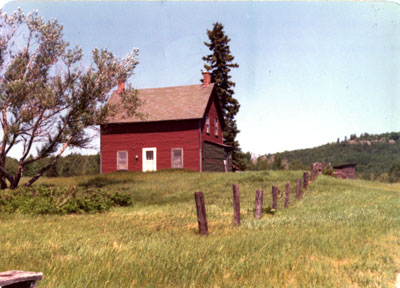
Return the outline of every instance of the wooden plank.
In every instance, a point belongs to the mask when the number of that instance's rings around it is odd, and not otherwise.
[[[197,214],[198,219],[199,233],[201,235],[208,235],[208,226],[206,213],[204,200],[204,196],[203,192],[199,191],[194,193],[195,200],[196,204]]]
[[[278,192],[278,188],[276,186],[272,186],[272,209],[277,210],[277,206]]]
[[[263,198],[263,190],[257,190],[256,192],[255,205],[255,209],[254,216],[256,219],[260,219],[262,218],[262,214]]]
[[[288,182],[285,187],[285,198],[284,207],[287,208],[289,207],[290,199],[290,182]]]
[[[0,286],[4,288],[14,288],[19,287],[23,288],[28,287],[26,288],[36,287],[36,281],[42,279],[43,275],[41,272],[31,272],[27,271],[13,270],[14,271],[9,271],[1,272],[0,275]]]
[[[233,201],[234,219],[234,223],[236,226],[240,226],[240,202],[239,185],[237,184],[233,184]]]

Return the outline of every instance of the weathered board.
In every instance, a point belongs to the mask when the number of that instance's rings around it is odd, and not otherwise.
[[[336,174],[337,178],[348,179],[355,179],[356,177],[355,166],[358,164],[353,163],[351,164],[347,164],[336,166],[334,166],[334,169],[336,169]]]
[[[203,147],[203,171],[218,172],[225,172],[225,165],[224,160],[228,161],[228,171],[232,171],[232,157],[230,156],[230,152],[226,151],[229,150],[224,146],[209,142],[204,142]],[[226,156],[228,152],[228,158]]]
[[[9,288],[7,287],[14,288],[32,288],[36,287],[36,281],[42,279],[43,275],[41,272],[32,272],[24,271],[14,270],[12,271],[0,272],[0,287]]]

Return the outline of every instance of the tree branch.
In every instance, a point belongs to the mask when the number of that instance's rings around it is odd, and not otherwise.
[[[58,159],[65,150],[69,145],[73,137],[71,135],[55,157],[51,163],[44,167],[33,177],[27,182],[23,185],[27,187],[32,185],[37,179],[41,177],[44,173],[45,172],[53,166],[55,165]]]
[[[4,154],[7,141],[8,135],[8,130],[7,113],[7,107],[6,103],[3,107],[2,112],[2,117],[3,135],[3,139],[2,144],[0,148],[0,154],[1,156],[5,156],[5,154]]]
[[[22,157],[21,157],[19,161],[21,164],[25,160],[29,153],[32,146],[33,142],[35,138],[35,134],[39,126],[40,121],[41,122],[45,109],[43,109],[38,117],[36,122],[33,128],[32,127],[32,132],[27,146],[24,145],[24,153]]]
[[[69,117],[64,121],[64,125],[63,127],[59,129],[59,131],[57,135],[53,140],[51,144],[43,152],[32,159],[28,160],[26,160],[21,164],[24,166],[28,165],[36,161],[45,157],[52,148],[54,148],[54,146],[58,141],[62,135],[63,132],[67,126]],[[69,137],[72,138],[72,136]],[[70,142],[69,140],[68,144]]]

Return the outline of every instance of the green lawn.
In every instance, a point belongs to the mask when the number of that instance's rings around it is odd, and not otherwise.
[[[0,223],[0,271],[15,270],[41,271],[45,275],[37,287],[265,287],[394,287],[396,275],[400,268],[400,184],[383,184],[358,180],[342,180],[321,176],[305,192],[303,200],[295,201],[294,196],[295,180],[302,172],[252,172],[223,174],[215,173],[172,172],[121,173],[99,177],[85,177],[53,179],[40,179],[38,184],[75,185],[86,183],[109,184],[108,188],[130,191],[134,205],[126,208],[116,208],[107,213],[88,215],[42,216],[1,214]],[[283,209],[283,198],[279,200],[278,211],[275,215],[264,214],[262,220],[254,220],[253,213],[255,190],[264,189],[264,208],[271,206],[271,185],[278,185],[283,192],[286,181],[291,181],[292,191],[290,209]],[[197,234],[197,221],[193,192],[204,191],[210,234],[206,238]],[[232,183],[240,184],[242,226],[233,227]]]

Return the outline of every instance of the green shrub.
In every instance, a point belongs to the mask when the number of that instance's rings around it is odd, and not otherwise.
[[[90,213],[103,212],[108,210],[114,206],[128,206],[132,204],[131,196],[128,193],[119,191],[107,191],[102,189],[98,189],[83,187],[62,187],[60,186],[54,187],[46,185],[40,185],[27,188],[23,187],[13,190],[6,189],[2,191],[0,195],[0,212],[11,213],[34,214],[53,214]]]
[[[377,179],[381,182],[389,182],[389,174],[387,173],[383,173],[379,175]]]

